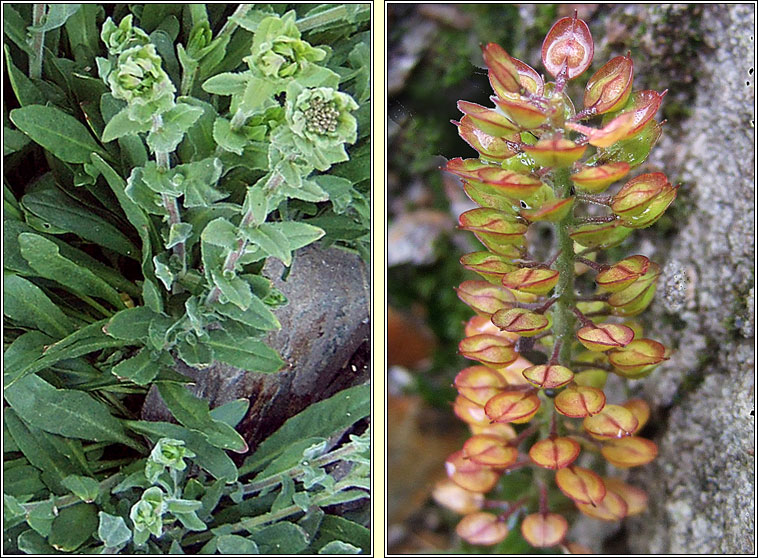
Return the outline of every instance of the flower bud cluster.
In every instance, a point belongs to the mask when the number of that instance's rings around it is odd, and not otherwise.
[[[542,62],[555,81],[547,84],[537,72],[492,42],[483,48],[496,109],[460,100],[459,135],[480,154],[476,159],[452,159],[445,169],[461,177],[466,194],[480,206],[459,216],[460,228],[472,231],[486,249],[462,256],[461,265],[483,277],[460,284],[458,296],[477,313],[467,324],[458,352],[478,364],[463,369],[454,379],[458,394],[453,410],[471,429],[472,437],[445,462],[448,479],[434,493],[439,502],[465,515],[456,532],[469,543],[493,545],[508,536],[508,518],[524,513],[520,532],[532,546],[575,548],[565,541],[568,521],[549,509],[545,480],[550,479],[582,514],[611,522],[644,511],[646,499],[644,492],[615,478],[605,478],[589,468],[592,453],[620,469],[648,464],[657,454],[656,443],[638,436],[651,412],[640,398],[616,404],[607,401],[603,389],[609,372],[627,378],[642,378],[670,356],[664,345],[643,336],[641,325],[628,319],[644,311],[653,298],[661,268],[641,254],[605,264],[597,261],[601,250],[619,245],[634,229],[653,225],[675,198],[677,190],[661,172],[646,173],[629,180],[612,195],[601,195],[645,160],[662,127],[653,119],[664,95],[653,91],[632,91],[633,63],[629,56],[615,57],[588,79],[581,112],[564,92],[566,83],[582,74],[591,64],[595,46],[587,24],[576,16],[560,19],[549,32],[542,47]],[[553,472],[548,478],[541,473],[532,493],[520,502],[487,501],[485,494],[495,489],[504,473],[529,466]],[[537,220],[555,224],[558,254],[545,264],[530,259],[526,232]],[[595,272],[595,292],[579,295],[574,286],[575,274],[589,270]],[[584,209],[586,203],[607,208],[603,217]],[[587,126],[583,121],[599,117],[599,127]],[[502,507],[500,515],[485,510]],[[533,356],[544,351],[544,360]]]

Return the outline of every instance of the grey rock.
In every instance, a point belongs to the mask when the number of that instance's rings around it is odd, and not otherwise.
[[[291,417],[315,402],[324,399],[345,388],[368,381],[370,324],[369,313],[369,278],[367,268],[360,258],[337,248],[321,249],[313,245],[297,251],[288,277],[282,279],[285,269],[279,260],[269,259],[262,272],[288,297],[290,303],[274,311],[283,328],[268,335],[266,342],[280,353],[286,364],[282,370],[274,374],[251,373],[218,362],[201,371],[178,361],[176,370],[196,381],[190,390],[207,400],[212,408],[238,398],[249,398],[250,409],[238,428],[252,449]],[[171,415],[156,389],[151,388],[142,409],[142,418],[146,420],[171,420]]]
[[[680,102],[689,107],[689,116],[668,129],[646,165],[651,170],[664,170],[671,180],[684,183],[671,211],[678,217],[663,240],[659,230],[640,231],[642,236],[651,235],[656,261],[669,263],[650,311],[642,315],[647,335],[675,349],[670,360],[635,386],[654,407],[655,437],[660,453],[652,464],[632,471],[627,481],[645,488],[650,496],[650,511],[627,522],[627,546],[632,553],[754,553],[755,507],[754,335],[755,179],[754,87],[755,5],[627,5],[613,9],[608,16],[607,26],[626,25],[643,53],[634,57],[637,89],[677,84],[663,103]]]

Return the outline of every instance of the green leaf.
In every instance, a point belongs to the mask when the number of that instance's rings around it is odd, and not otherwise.
[[[177,343],[176,347],[180,358],[189,365],[195,367],[203,367],[212,364],[213,360],[213,352],[211,348],[204,343],[197,341],[193,344],[189,343],[184,340],[182,340]]]
[[[340,555],[351,554],[358,554],[362,553],[362,549],[342,541],[335,540],[328,543],[319,549],[318,554],[336,554]]]
[[[110,414],[107,407],[88,394],[77,390],[57,389],[36,375],[28,375],[5,389],[5,399],[18,415],[28,423],[45,431],[64,436],[96,441],[112,441],[122,443],[132,447],[141,447],[127,436],[120,421]]]
[[[157,361],[152,358],[151,352],[148,349],[144,348],[134,356],[120,362],[112,368],[112,373],[120,379],[127,379],[138,385],[147,385],[155,378],[160,370],[161,366]]]
[[[283,235],[277,227],[273,226],[276,223],[264,223],[259,226],[254,228],[250,227],[243,228],[242,232],[248,240],[259,247],[265,253],[280,260],[286,266],[291,265],[291,252],[288,238]]]
[[[278,319],[270,309],[261,299],[253,294],[245,311],[232,304],[214,304],[214,309],[223,315],[247,325],[258,329],[267,331],[280,329],[281,325]]]
[[[46,100],[44,95],[30,78],[29,78],[19,69],[14,64],[10,52],[9,46],[4,44],[7,73],[8,78],[14,93],[20,105],[24,106],[36,104],[39,105],[44,104]],[[5,142],[7,143],[9,137],[5,136]]]
[[[150,324],[158,315],[146,306],[139,306],[122,310],[113,315],[107,322],[103,328],[105,333],[114,338],[129,341],[146,341],[148,336],[149,328]]]
[[[101,511],[98,513],[99,523],[97,534],[99,539],[104,543],[106,547],[113,548],[118,548],[125,544],[131,540],[131,531],[127,526],[125,521],[122,517],[113,515]]]
[[[49,536],[52,528],[53,521],[57,513],[55,506],[55,502],[52,496],[49,500],[41,502],[28,512],[26,517],[28,525],[40,535],[44,537]]]
[[[40,276],[54,281],[66,287],[73,292],[81,295],[98,297],[110,303],[117,308],[123,308],[124,304],[118,292],[106,282],[87,269],[61,256],[57,244],[37,234],[23,233],[18,236],[21,254],[29,264]]]
[[[98,527],[97,507],[92,504],[81,503],[61,509],[53,522],[52,529],[48,541],[55,549],[65,552],[72,552],[76,550],[94,534]]]
[[[34,53],[28,40],[26,28],[27,24],[24,19],[11,4],[3,6],[3,18],[4,32],[12,42],[24,52],[33,57]]]
[[[242,155],[245,147],[249,140],[241,130],[231,130],[231,122],[227,119],[219,116],[215,121],[213,127],[213,139],[221,148],[227,151]]]
[[[286,451],[288,447],[299,442],[306,431],[309,436],[327,437],[351,425],[370,414],[370,385],[359,385],[342,391],[327,399],[311,405],[300,413],[289,419],[275,432],[261,443],[253,455],[247,458],[241,470],[241,475],[260,469]]]
[[[228,534],[226,535],[222,535],[217,538],[217,548],[220,555],[241,555],[260,554],[258,546],[253,540],[238,535]]]
[[[62,360],[77,357],[101,349],[122,346],[126,344],[123,340],[112,339],[101,330],[107,320],[101,320],[84,327],[47,347],[40,358],[32,361],[23,361],[13,368],[5,367],[4,372],[4,384],[6,389],[14,383],[28,374],[33,374]]]
[[[192,460],[217,479],[225,479],[227,483],[236,482],[238,477],[237,469],[233,461],[223,450],[211,445],[201,433],[192,431],[179,425],[163,422],[131,421],[126,421],[126,426],[137,433],[147,435],[154,443],[164,436],[185,441],[186,447],[194,452],[197,456]]]
[[[210,414],[208,402],[194,395],[184,386],[168,383],[159,385],[159,392],[166,405],[180,424],[188,428],[202,432],[210,444],[217,447],[242,453],[248,450],[246,442],[232,427],[225,423],[213,419]]]
[[[273,373],[278,371],[284,364],[278,354],[262,342],[252,338],[236,338],[223,330],[214,330],[209,332],[209,339],[208,344],[213,350],[217,360],[248,371],[262,373]]]
[[[361,548],[365,554],[370,554],[371,548],[371,534],[369,529],[359,524],[342,517],[326,514],[322,521],[317,538],[313,545],[315,549],[334,541],[347,541]]]
[[[60,553],[48,543],[45,538],[33,530],[29,529],[20,534],[17,541],[18,549],[26,554],[37,555],[51,555]],[[8,529],[7,522],[6,520],[6,529]]]
[[[82,163],[90,161],[91,155],[95,153],[105,156],[104,152],[94,139],[85,126],[75,118],[52,106],[34,105],[30,105],[10,111],[10,118],[17,128],[29,136],[33,140],[62,161],[73,163]]]
[[[45,294],[41,289],[31,282],[21,277],[11,274],[4,274],[4,297],[3,314],[20,325],[37,329],[57,339],[64,337],[74,330],[74,326],[66,316]]]
[[[235,277],[227,278],[223,273],[216,270],[211,270],[211,275],[214,285],[220,289],[223,296],[230,303],[238,307],[241,311],[245,311],[249,306],[252,300],[252,295],[249,284],[239,277]]]
[[[281,477],[280,490],[271,507],[271,513],[276,513],[293,504],[292,498],[295,493],[295,486],[294,481],[291,476],[284,474]]]
[[[320,175],[312,178],[316,183],[328,193],[329,199],[332,203],[335,213],[339,214],[343,213],[350,205],[353,199],[354,189],[351,181],[341,177],[329,175]]]
[[[94,65],[95,54],[99,52],[100,41],[99,34],[99,27],[97,23],[98,17],[102,10],[102,6],[95,4],[85,4],[66,21],[65,27],[69,42],[70,48],[75,58],[77,63],[83,66],[90,66]]]
[[[85,502],[93,502],[97,497],[100,490],[98,481],[90,477],[75,475],[70,475],[63,479],[62,484],[80,499]]]
[[[48,4],[48,8],[43,24],[36,26],[29,26],[29,32],[47,32],[62,26],[70,17],[80,9],[81,4]]]
[[[23,465],[10,467],[6,466],[3,471],[3,489],[5,493],[17,497],[32,496],[46,488],[40,478],[40,471],[36,468],[30,465]],[[15,443],[9,433],[4,439],[4,449],[9,446],[9,442]],[[21,451],[17,447],[15,451]]]
[[[136,121],[129,118],[129,109],[125,107],[111,118],[107,123],[102,133],[101,142],[107,143],[124,136],[133,135],[140,133],[147,132],[152,124],[143,122]]]
[[[214,153],[216,146],[213,136],[213,125],[217,116],[216,109],[211,105],[193,97],[180,97],[179,101],[203,109],[203,114],[191,128],[186,132],[184,141],[180,144],[179,149],[180,158],[183,162],[200,160],[204,158],[211,157]]]
[[[167,111],[162,114],[162,125],[156,129],[151,130],[147,137],[147,144],[153,152],[164,152],[169,153],[174,151],[182,140],[186,132],[203,114],[203,109],[184,103],[179,103]]]
[[[237,240],[237,228],[225,218],[219,217],[208,223],[203,230],[201,235],[202,241],[217,246],[228,248],[235,247]]]
[[[179,520],[186,529],[193,531],[207,531],[208,528],[206,524],[197,517],[196,512],[192,511],[193,512],[173,512],[173,515],[179,519]]]
[[[113,224],[113,220],[102,217],[87,207],[71,198],[56,187],[49,187],[36,190],[25,195],[22,199],[22,205],[32,213],[44,221],[57,228],[76,234],[84,239],[134,259],[139,259],[139,252],[127,237]]]
[[[256,541],[261,553],[265,555],[288,554],[295,554],[300,552],[306,548],[308,544],[308,537],[306,532],[299,526],[293,523],[285,521],[281,521],[259,530],[251,534],[251,538]]]
[[[281,235],[287,238],[291,250],[294,251],[300,248],[308,245],[323,237],[325,233],[323,229],[306,223],[291,221],[285,221],[266,224],[271,226],[272,228],[276,228]]]
[[[210,412],[211,417],[214,419],[225,423],[234,428],[244,417],[249,407],[250,403],[248,399],[243,398],[231,401],[213,409]]]
[[[202,85],[202,89],[207,92],[213,94],[226,96],[233,95],[239,95],[244,93],[248,81],[251,77],[252,73],[248,71],[239,73],[221,73],[214,76],[205,81]]]
[[[184,196],[184,206],[189,207],[205,207],[228,196],[214,187],[222,175],[223,167],[220,158],[212,157],[198,161],[177,166],[174,173],[184,176],[181,185]]]
[[[22,150],[27,145],[30,143],[29,138],[17,130],[4,126],[3,133],[4,134],[3,151],[4,157]],[[20,214],[16,216],[20,219]]]
[[[127,279],[115,268],[102,263],[85,252],[74,247],[64,240],[60,239],[55,236],[38,233],[24,222],[7,219],[3,222],[4,241],[3,246],[4,266],[10,270],[26,276],[36,276],[35,272],[28,264],[21,254],[18,237],[22,233],[28,233],[39,234],[48,240],[54,242],[59,249],[62,256],[88,269],[115,288],[134,296],[139,296],[140,290],[136,285]]]
[[[24,423],[11,408],[4,408],[4,423],[13,439],[23,454],[32,465],[43,472],[42,479],[49,488],[57,494],[64,494],[66,491],[62,484],[62,480],[67,476],[78,472],[74,465],[45,438],[41,435],[41,431]]]

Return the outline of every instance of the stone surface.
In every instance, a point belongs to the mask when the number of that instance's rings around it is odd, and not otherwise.
[[[627,522],[627,546],[632,553],[753,553],[755,524],[754,447],[755,433],[754,410],[754,288],[755,224],[754,45],[755,6],[745,5],[626,5],[609,13],[609,28],[626,27],[635,37],[644,56],[635,56],[636,86],[678,84],[663,103],[681,102],[690,113],[665,131],[646,166],[651,170],[663,170],[671,180],[684,183],[671,211],[674,218],[665,237],[643,236],[642,251],[658,262],[670,262],[659,285],[657,300],[645,316],[646,334],[674,348],[673,358],[637,385],[655,408],[655,437],[661,453],[651,465],[632,471],[630,482],[644,486],[651,496],[649,513]]]
[[[202,371],[178,362],[177,371],[194,379],[193,392],[209,401],[211,408],[240,397],[250,399],[250,410],[238,427],[253,451],[257,444],[273,432],[289,418],[314,403],[346,388],[369,380],[370,331],[369,310],[369,272],[359,257],[336,248],[323,249],[310,245],[297,253],[288,276],[282,279],[285,268],[278,260],[269,259],[263,272],[288,299],[290,303],[274,311],[283,327],[266,338],[267,343],[279,352],[286,364],[280,372],[273,374],[250,373],[218,362]],[[142,409],[142,418],[146,420],[170,420],[170,415],[157,391],[151,388]]]

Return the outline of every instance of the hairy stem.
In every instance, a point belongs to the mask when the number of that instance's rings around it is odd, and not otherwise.
[[[178,200],[174,197],[164,193],[161,195],[163,205],[168,213],[168,221],[170,226],[181,223],[181,218]],[[156,151],[155,154],[156,163],[160,172],[164,173],[170,170],[170,153],[162,151]],[[173,252],[180,260],[182,267],[182,275],[186,274],[187,264],[186,259],[185,242],[181,241],[173,247]],[[157,131],[163,124],[161,115],[153,115],[152,131]]]
[[[573,241],[569,235],[569,230],[575,219],[571,212],[557,224],[557,235],[560,254],[556,262],[556,267],[560,275],[555,291],[558,298],[553,311],[554,329],[556,337],[556,341],[561,343],[558,359],[558,363],[566,367],[571,360],[571,348],[574,329],[574,316],[572,310],[575,305],[574,282],[574,271],[575,257]],[[571,186],[568,169],[557,169],[554,173],[554,185],[557,195],[562,198],[569,197]]]
[[[40,79],[42,76],[42,69],[44,42],[45,31],[34,31],[32,34],[32,48],[34,55],[30,58],[29,67],[29,74],[30,78],[35,78]],[[46,12],[46,3],[34,3],[32,10],[32,25],[37,26],[41,25]]]

